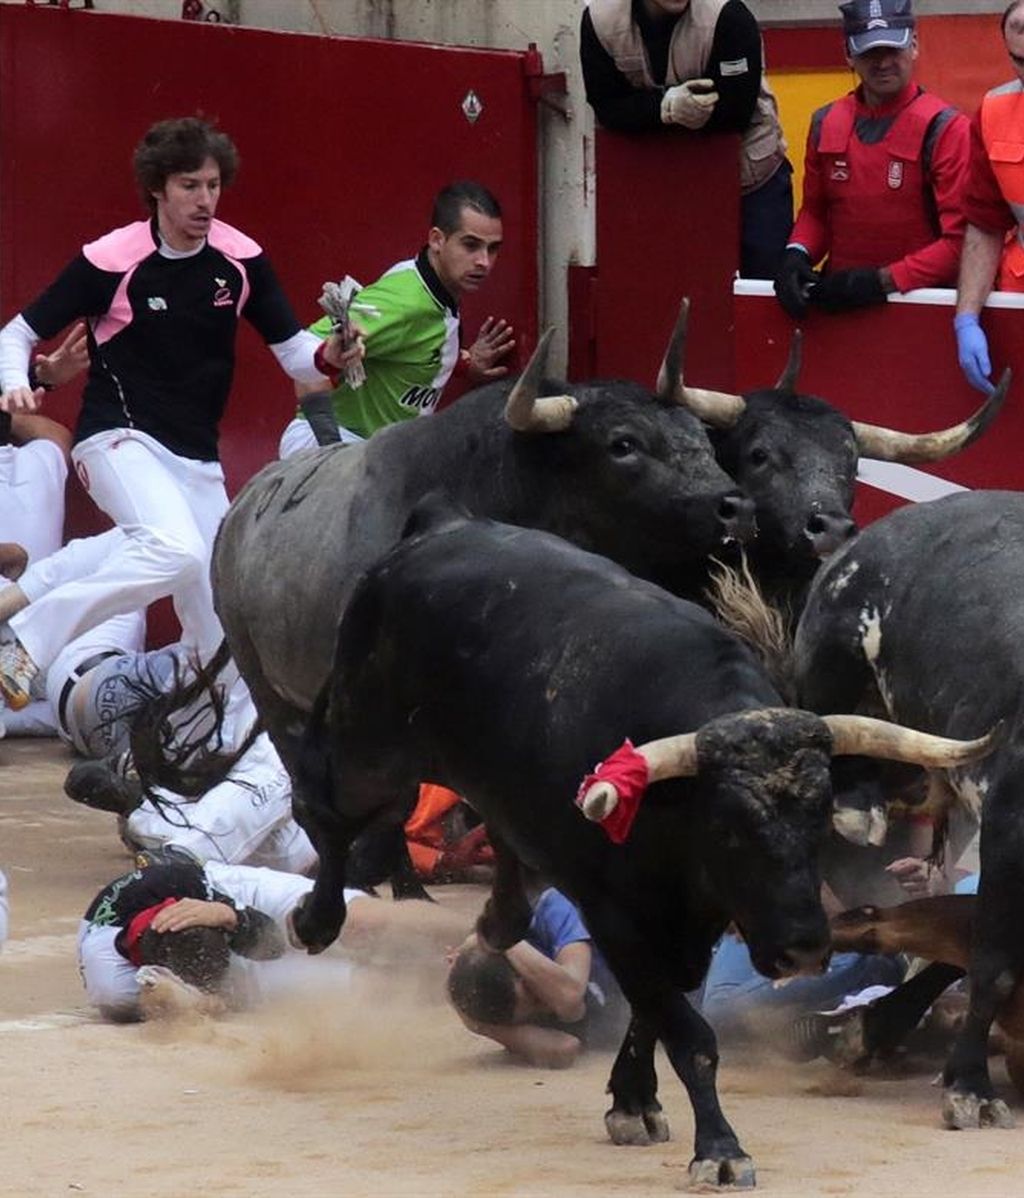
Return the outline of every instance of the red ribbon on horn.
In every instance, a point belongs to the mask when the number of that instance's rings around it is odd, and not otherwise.
[[[649,771],[647,761],[634,747],[628,737],[622,745],[600,763],[591,774],[586,775],[578,790],[575,802],[580,808],[587,792],[596,782],[605,782],[613,786],[618,796],[618,801],[613,811],[603,819],[598,822],[613,843],[620,844],[627,839],[649,781]]]

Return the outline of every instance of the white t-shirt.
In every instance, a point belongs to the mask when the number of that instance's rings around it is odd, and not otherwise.
[[[38,439],[21,446],[0,446],[0,541],[19,543],[27,550],[30,562],[49,556],[61,547],[63,539],[64,501],[67,466],[63,452],[53,441]]]

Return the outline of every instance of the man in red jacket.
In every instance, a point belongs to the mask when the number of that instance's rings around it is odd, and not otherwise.
[[[806,152],[803,201],[774,288],[782,307],[795,319],[803,317],[809,303],[835,313],[884,301],[888,294],[917,288],[955,285],[965,226],[961,200],[970,154],[969,122],[963,114],[912,82],[918,50],[911,0],[850,0],[841,7],[849,63],[861,81],[856,89],[813,114]],[[821,272],[813,268],[825,258]]]

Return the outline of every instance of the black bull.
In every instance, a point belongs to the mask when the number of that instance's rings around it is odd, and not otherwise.
[[[430,503],[413,517],[422,527],[382,559],[359,584],[341,623],[333,672],[311,716],[296,780],[295,810],[320,853],[320,872],[309,900],[293,919],[296,937],[316,952],[336,937],[344,917],[345,856],[353,837],[419,778],[433,779],[468,796],[486,822],[499,856],[495,888],[478,926],[484,940],[501,948],[522,938],[530,915],[517,885],[517,859],[550,879],[574,899],[633,1008],[633,1020],[611,1072],[607,1126],[616,1143],[668,1138],[658,1099],[652,1051],[659,1039],[692,1100],[696,1124],[692,1177],[697,1182],[753,1184],[753,1167],[719,1108],[715,1086],[717,1051],[714,1034],[684,996],[706,972],[712,947],[731,919],[742,929],[756,966],[770,978],[822,966],[828,955],[828,928],[820,903],[816,851],[831,817],[830,753],[864,752],[933,763],[981,751],[981,744],[927,741],[892,725],[853,716],[830,721],[785,708],[749,649],[699,608],[549,534],[456,516],[444,505]],[[624,844],[615,846],[572,802],[580,777],[626,736],[639,743],[654,783]]]
[[[473,513],[551,531],[686,594],[699,595],[706,581],[708,557],[732,539],[745,540],[753,531],[753,506],[717,462],[703,424],[681,404],[679,383],[668,383],[656,395],[629,381],[560,386],[562,396],[540,395],[543,346],[515,387],[499,384],[477,390],[438,415],[390,426],[362,445],[324,448],[267,466],[241,491],[224,519],[215,545],[212,568],[215,602],[232,656],[285,763],[291,767],[294,726],[304,718],[327,675],[338,621],[360,574],[397,541],[414,503],[438,488]],[[666,357],[665,377],[678,381],[678,329]]]
[[[1024,750],[1024,495],[1014,492],[972,492],[902,509],[875,523],[827,564],[813,585],[796,637],[797,681],[801,702],[819,712],[853,711],[866,694],[879,693],[891,717],[933,733],[961,737],[1003,722],[1004,734],[992,755],[970,766],[931,777],[931,798],[947,806],[954,795],[980,815],[982,872],[970,957],[971,1008],[945,1067],[943,1117],[949,1127],[1008,1125],[1010,1111],[994,1095],[987,1064],[988,1031],[997,1010],[1024,974],[1024,944],[1020,932],[1024,909]],[[935,972],[939,990],[944,975]]]
[[[679,399],[709,426],[718,461],[756,504],[757,536],[747,549],[750,564],[763,590],[798,615],[806,590],[820,562],[857,532],[852,513],[858,458],[910,465],[941,461],[965,449],[991,425],[1004,402],[1010,383],[1009,369],[980,408],[966,420],[950,428],[912,433],[850,420],[827,401],[797,391],[802,353],[801,334],[795,333],[787,366],[775,386],[737,395],[686,386],[679,378]],[[685,345],[687,307],[685,303],[679,336]],[[683,360],[682,344],[672,360]]]

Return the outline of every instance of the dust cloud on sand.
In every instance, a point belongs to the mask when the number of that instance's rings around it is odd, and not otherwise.
[[[643,1198],[676,1192],[692,1152],[692,1119],[683,1090],[659,1054],[660,1094],[673,1130],[673,1142],[646,1148],[614,1148],[602,1129],[610,1055],[589,1055],[568,1071],[552,1073],[512,1064],[501,1050],[467,1033],[443,1002],[444,950],[468,932],[484,898],[476,888],[437,888],[441,921],[413,906],[375,949],[353,945],[357,973],[349,977],[341,954],[294,959],[278,993],[256,1012],[120,1027],[99,1023],[85,1005],[73,958],[77,921],[95,892],[129,864],[110,817],[74,806],[60,792],[70,757],[55,742],[0,741],[0,860],[11,889],[11,940],[0,956],[0,1068],[5,1083],[0,1198],[184,1198],[486,1198]],[[1024,1130],[951,1133],[940,1129],[936,1061],[911,1062],[905,1074],[847,1079],[822,1062],[800,1067],[726,1043],[719,1075],[722,1105],[757,1167],[759,1192],[766,1195],[851,1195],[866,1198],[1002,1198],[1017,1191],[1024,1168]],[[997,1064],[996,1087],[1019,1112],[1020,1105]]]

